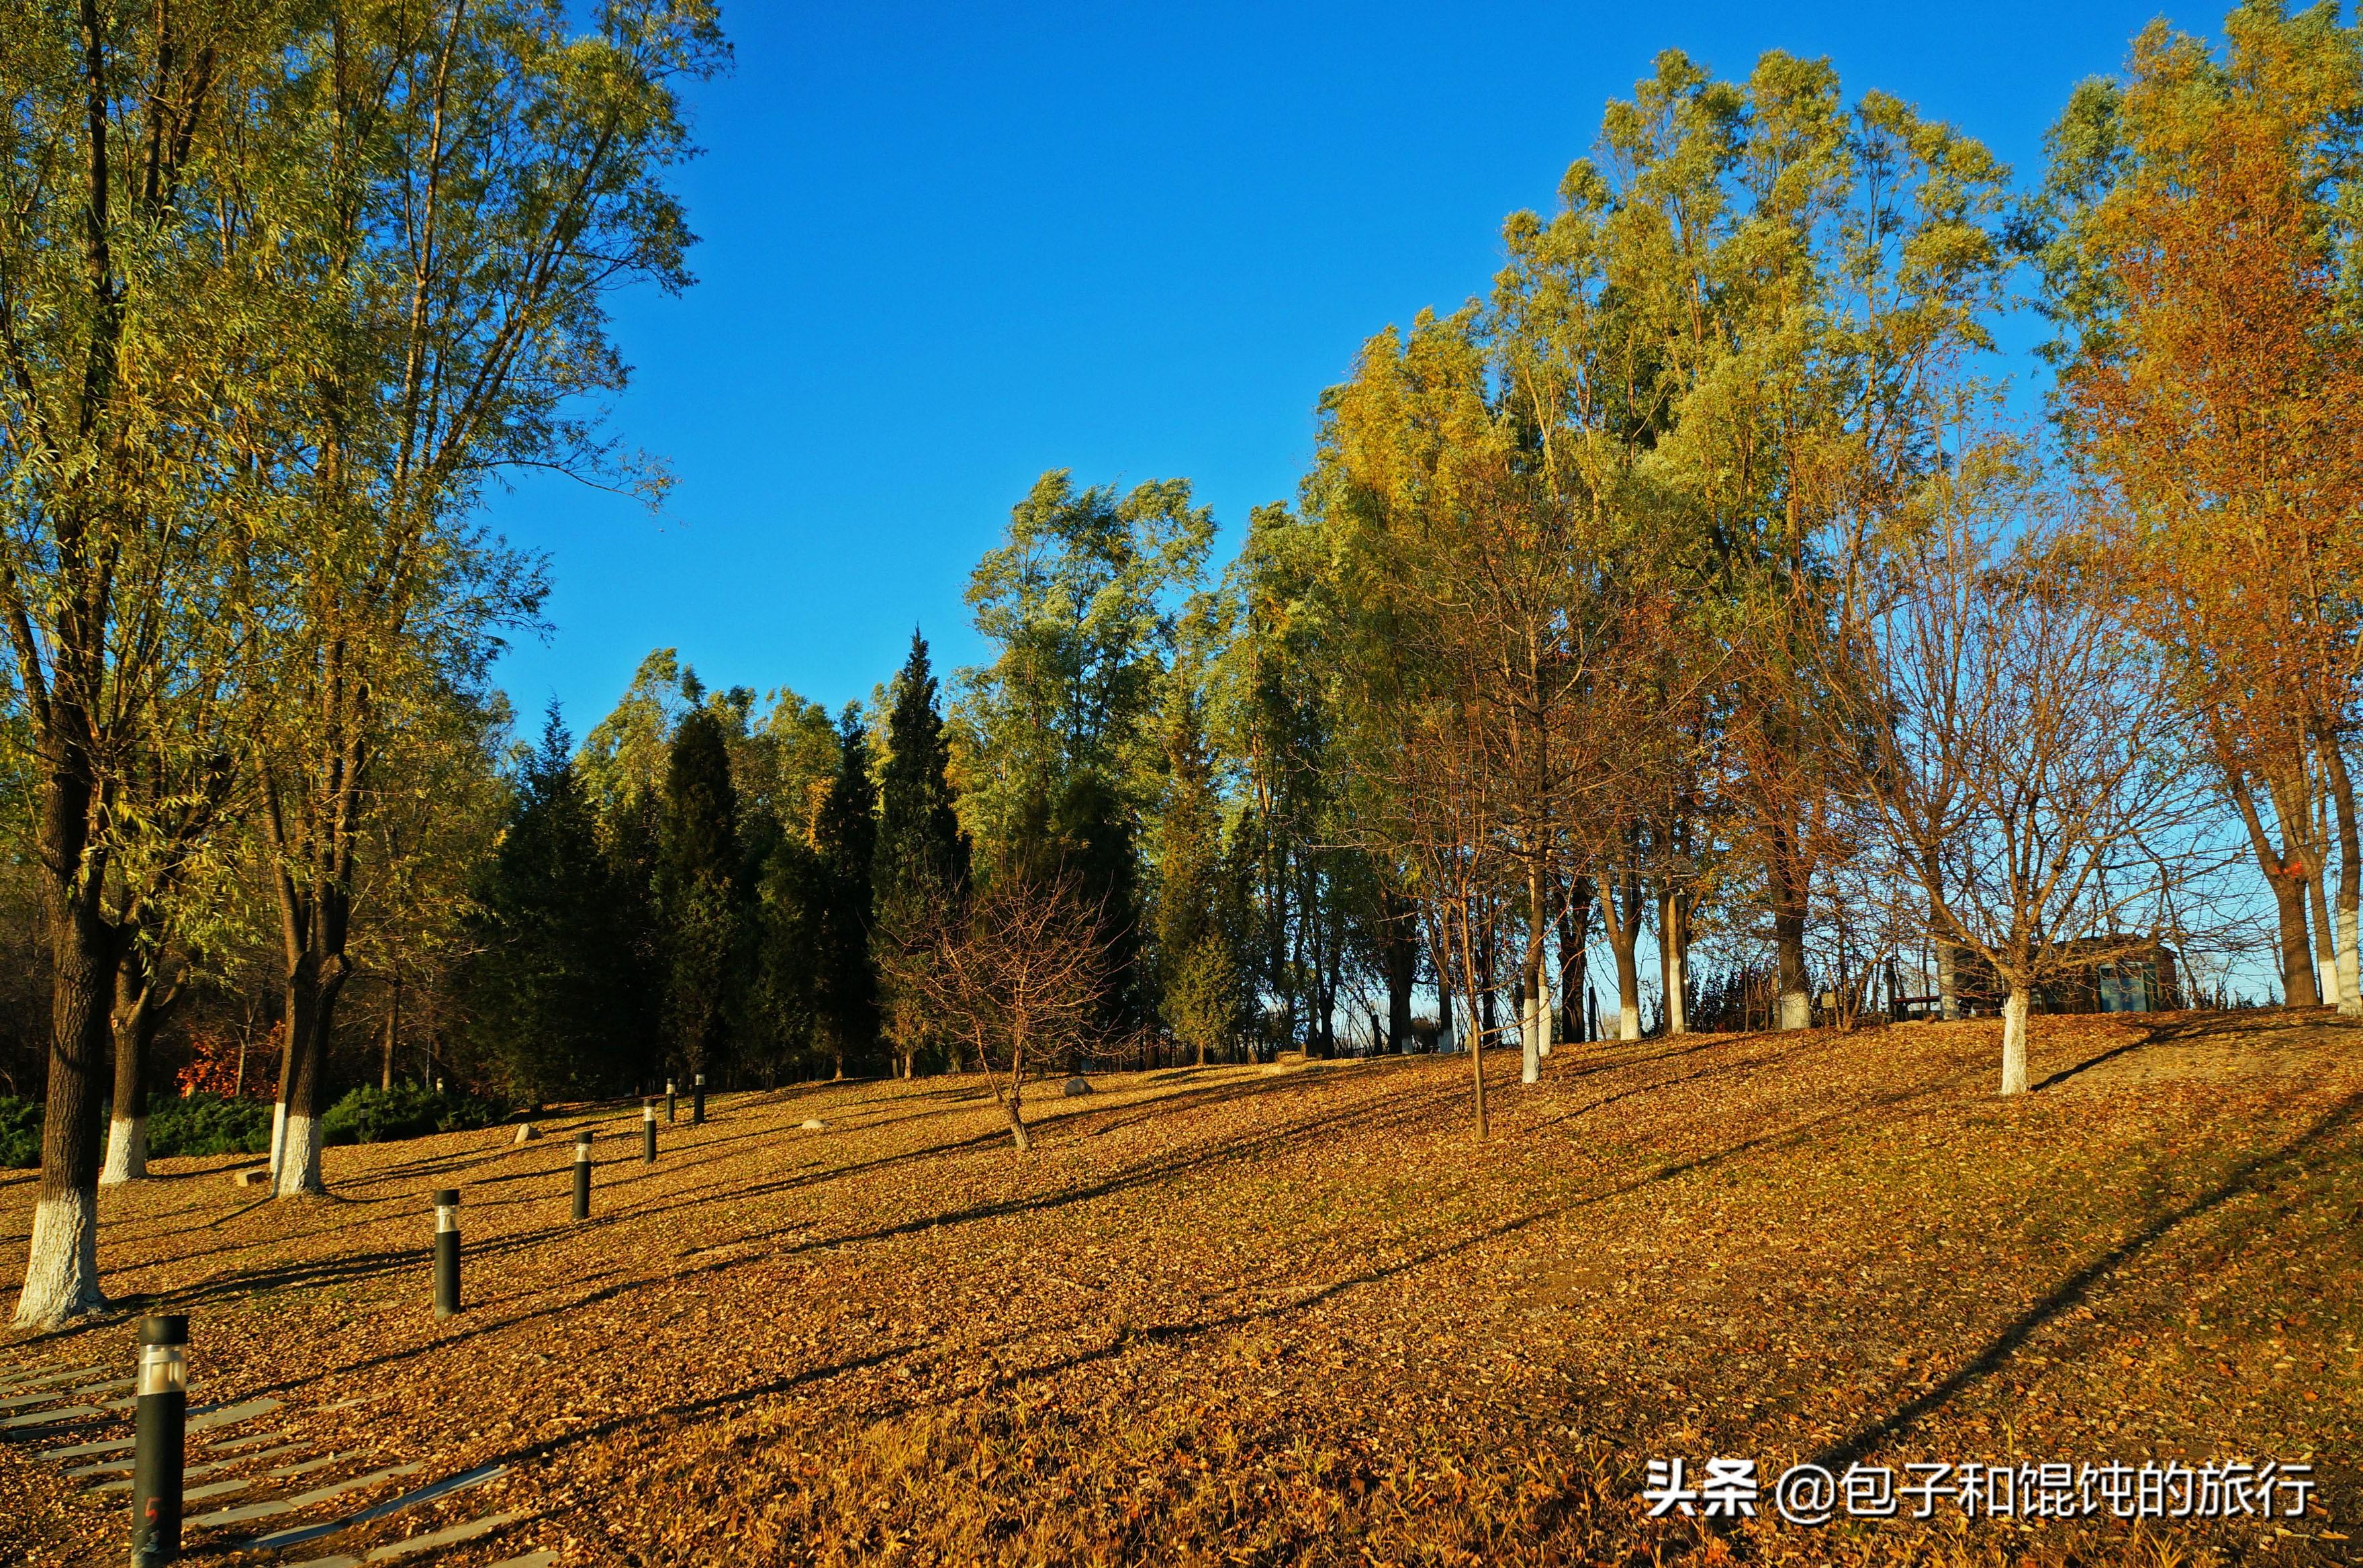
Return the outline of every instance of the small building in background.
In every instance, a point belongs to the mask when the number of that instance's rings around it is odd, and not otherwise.
[[[2128,947],[2124,939],[2090,938],[2066,943],[2063,956],[2073,966],[2034,989],[2033,1011],[2050,1014],[2143,1013],[2180,1010],[2184,1006],[2176,952],[2160,942]],[[2007,995],[1991,967],[1978,954],[1962,949],[1956,957],[1956,985],[1963,1011],[1973,1016],[1998,1016]]]

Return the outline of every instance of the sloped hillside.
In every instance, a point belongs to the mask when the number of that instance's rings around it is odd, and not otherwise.
[[[407,1506],[279,1550],[277,1560],[357,1559],[411,1541],[438,1562],[1412,1562],[2345,1561],[2357,1514],[2363,1261],[2363,1029],[2267,1013],[2119,1023],[2038,1019],[2032,1096],[1995,1100],[1995,1025],[1699,1039],[1558,1051],[1533,1089],[1496,1055],[1492,1140],[1470,1136],[1466,1057],[1161,1073],[1099,1080],[1090,1097],[1042,1099],[1036,1152],[1014,1155],[981,1083],[954,1078],[723,1096],[704,1127],[667,1127],[658,1165],[639,1163],[637,1107],[556,1116],[521,1147],[504,1129],[328,1152],[333,1201],[257,1205],[217,1162],[165,1162],[165,1178],[105,1198],[107,1286],[126,1306],[191,1313],[195,1405],[241,1412],[192,1442],[215,1494],[189,1513],[264,1511],[190,1531],[194,1557],[408,1497]],[[1905,1470],[1908,1463],[2311,1462],[2316,1488],[2303,1517],[2231,1525],[1968,1518],[1947,1491],[1926,1521],[1781,1523],[1769,1483],[1799,1460]],[[83,1409],[0,1429],[1,1532],[36,1563],[120,1562],[123,1493],[93,1491],[124,1425],[103,1383],[130,1367],[128,1316],[55,1338],[0,1341],[0,1418]],[[1754,1519],[1643,1517],[1649,1461],[1683,1458],[1692,1486],[1714,1457],[1754,1459],[1766,1487]],[[463,1188],[467,1311],[442,1324],[430,1315],[428,1191]],[[20,1276],[33,1183],[0,1184],[0,1278]],[[594,1218],[570,1221],[571,1133],[600,1131]]]

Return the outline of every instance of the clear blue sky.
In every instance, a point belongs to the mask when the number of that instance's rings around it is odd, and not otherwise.
[[[740,0],[725,7],[736,72],[696,90],[692,107],[705,154],[684,173],[700,284],[679,300],[649,292],[618,301],[615,330],[636,377],[613,414],[623,438],[670,461],[679,481],[662,517],[560,480],[535,480],[492,501],[494,525],[551,560],[553,635],[511,651],[498,675],[528,719],[555,694],[578,737],[605,713],[649,648],[676,645],[710,684],[788,685],[833,707],[891,675],[916,623],[948,668],[980,657],[961,597],[967,573],[1039,472],[1071,466],[1083,483],[1187,476],[1224,526],[1226,555],[1250,505],[1290,496],[1310,455],[1314,402],[1371,331],[1484,290],[1500,259],[1499,221],[1516,207],[1550,208],[1559,177],[1660,49],[1678,46],[1730,77],[1769,47],[1833,59],[1850,95],[1877,85],[1980,137],[2031,181],[2045,130],[2078,79],[2114,70],[2155,6],[2142,4],[1581,5],[849,5]],[[2212,32],[2220,9],[2172,16]]]

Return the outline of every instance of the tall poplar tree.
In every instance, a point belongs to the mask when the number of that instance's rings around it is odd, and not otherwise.
[[[126,829],[158,819],[155,781],[205,772],[245,727],[234,705],[223,728],[192,727],[176,709],[183,694],[210,702],[228,686],[190,677],[189,658],[217,629],[244,624],[243,582],[226,569],[243,546],[272,539],[278,522],[253,478],[273,462],[266,359],[281,367],[291,295],[255,277],[249,237],[272,228],[251,212],[256,197],[294,164],[270,122],[283,78],[283,18],[276,6],[83,0],[65,6],[0,3],[0,96],[9,106],[0,147],[0,602],[12,697],[28,730],[35,781],[34,846],[52,979],[42,1171],[16,1322],[46,1329],[102,1308],[96,1253],[101,1082],[118,958],[145,927],[108,909]],[[176,736],[195,744],[177,758],[163,751]]]
[[[712,0],[616,0],[578,12],[529,0],[390,7],[329,0],[302,10],[278,51],[296,78],[280,103],[315,185],[292,192],[270,258],[310,310],[277,363],[289,366],[281,439],[294,520],[286,547],[266,560],[284,617],[270,681],[277,709],[256,748],[283,939],[286,987],[275,1193],[321,1192],[319,1121],[337,1005],[355,965],[348,951],[365,847],[356,836],[382,756],[438,686],[480,681],[497,631],[538,613],[540,574],[470,520],[489,479],[515,464],[556,469],[656,497],[664,481],[611,441],[586,404],[619,390],[627,372],[605,338],[605,295],[634,283],[685,287],[689,232],[669,175],[691,153],[678,89],[720,68],[726,56]]]

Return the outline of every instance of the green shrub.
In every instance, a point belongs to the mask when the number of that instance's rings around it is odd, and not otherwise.
[[[235,1153],[260,1154],[269,1152],[272,1109],[272,1103],[199,1093],[182,1097],[158,1095],[150,1098],[147,1134],[149,1155],[152,1158],[219,1155]]]
[[[406,1082],[388,1090],[372,1087],[354,1088],[329,1109],[323,1121],[324,1140],[330,1144],[379,1142],[494,1125],[507,1114],[505,1106],[469,1095],[436,1092]]]
[[[19,1169],[38,1166],[40,1156],[40,1130],[44,1106],[38,1101],[0,1095],[0,1168]]]

